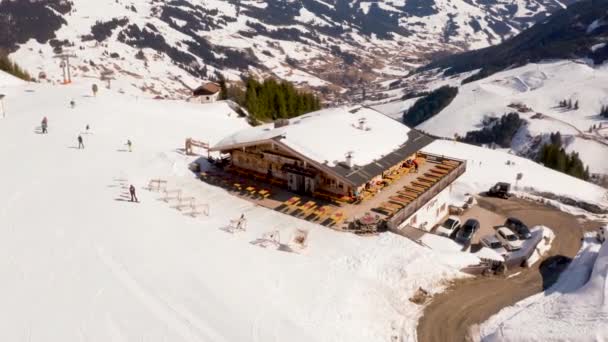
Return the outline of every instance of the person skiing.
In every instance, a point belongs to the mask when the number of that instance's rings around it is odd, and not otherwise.
[[[131,184],[129,188],[130,195],[131,197],[130,201],[133,202],[139,202],[137,196],[136,197],[136,192],[135,187]]]
[[[48,125],[48,121],[46,116],[44,117],[43,118],[41,124],[42,133],[44,134],[48,133],[47,129]]]
[[[127,144],[126,144],[128,147],[129,152],[132,152],[132,142],[129,140],[127,140]]]
[[[75,101],[73,100],[71,100],[70,103],[71,108],[74,109],[75,105]]]
[[[81,135],[78,135],[78,139],[77,137],[78,143],[78,149],[84,149],[83,139]]]
[[[89,134],[90,127],[88,123],[85,128],[87,134]]]

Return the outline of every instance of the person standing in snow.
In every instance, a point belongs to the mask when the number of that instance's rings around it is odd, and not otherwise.
[[[128,147],[129,152],[132,152],[132,142],[129,140],[127,140],[127,144],[126,144]]]
[[[43,118],[41,124],[42,133],[44,134],[48,133],[47,129],[48,121],[46,116],[44,117]]]
[[[86,134],[89,134],[90,126],[87,124],[85,128],[86,132]]]
[[[83,139],[81,135],[79,135],[77,139],[78,141],[78,149],[84,149]]]
[[[130,195],[131,197],[130,201],[133,202],[139,202],[137,196],[136,197],[136,192],[135,187],[131,184],[129,188]]]
[[[71,108],[74,109],[75,105],[75,101],[73,100],[71,100],[70,103]]]

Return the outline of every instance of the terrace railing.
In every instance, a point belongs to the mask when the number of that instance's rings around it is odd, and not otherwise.
[[[454,169],[440,180],[425,191],[413,201],[389,218],[386,222],[388,230],[397,232],[399,230],[399,226],[404,222],[412,215],[420,209],[451,184],[466,171],[466,161],[449,158],[437,155],[419,152],[417,156],[424,157],[429,162],[441,163],[444,161],[455,161],[460,162],[460,165]]]

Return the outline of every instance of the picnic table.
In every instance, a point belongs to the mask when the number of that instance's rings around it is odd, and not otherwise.
[[[392,209],[394,211],[398,211],[402,209],[403,207],[403,206],[388,202],[385,202],[381,204],[383,207]]]
[[[411,201],[411,200],[404,197],[396,196],[393,196],[389,197],[390,200],[399,204],[407,205],[412,202]]]
[[[424,176],[434,180],[437,181],[441,179],[442,177],[442,175],[431,173],[433,172],[428,172],[424,173]]]
[[[301,198],[297,197],[293,197],[284,202],[287,206],[294,206],[298,204],[300,202]]]
[[[321,219],[327,215],[330,211],[330,206],[326,206],[323,206],[314,211],[314,215],[317,219]]]
[[[450,170],[451,171],[454,167],[448,165],[442,164],[438,165],[436,165],[435,168],[443,170],[448,172],[448,174]]]
[[[309,201],[307,202],[301,206],[300,207],[301,211],[305,213],[312,211],[317,206],[316,202],[312,201]]]
[[[403,188],[407,191],[414,193],[419,195],[423,193],[425,190],[424,188],[420,188],[415,186],[404,186]]]
[[[270,196],[270,192],[267,190],[263,189],[258,192],[258,193],[261,197],[265,199],[269,197]]]
[[[407,191],[401,190],[403,191],[397,191],[397,193],[401,196],[409,199],[412,200],[416,199],[418,196],[418,194]]]
[[[338,224],[340,223],[346,218],[343,212],[335,212],[335,213],[331,215],[330,219],[335,223],[333,224]]]
[[[412,184],[419,187],[424,188],[425,190],[431,187],[431,185],[429,184],[425,184],[420,182],[414,181],[412,181],[411,184]]]
[[[424,182],[432,184],[436,183],[437,180],[428,178],[428,177],[421,176],[416,178],[419,179],[417,180]]]
[[[245,190],[249,192],[252,195],[254,195],[256,191],[256,188],[252,186],[248,186]]]
[[[381,204],[380,206],[375,208],[374,210],[378,212],[380,212],[388,216],[390,216],[394,214],[396,210],[388,208],[387,208]]]
[[[449,170],[443,169],[438,166],[437,166],[430,170],[430,171],[434,173],[437,173],[443,175],[447,175],[449,172]]]

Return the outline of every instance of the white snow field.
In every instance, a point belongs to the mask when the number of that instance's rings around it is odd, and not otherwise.
[[[419,287],[435,292],[443,288],[446,280],[464,276],[459,270],[464,265],[400,236],[386,233],[376,237],[362,237],[338,232],[259,207],[195,179],[186,167],[193,159],[175,150],[183,147],[186,136],[216,144],[223,137],[248,126],[243,118],[238,118],[225,103],[205,105],[174,101],[160,101],[112,93],[102,88],[96,98],[90,95],[90,84],[78,81],[68,87],[32,84],[7,85],[9,77],[0,73],[0,93],[6,94],[7,117],[0,120],[0,153],[3,163],[0,180],[0,304],[0,341],[388,341],[394,337],[412,342],[421,308],[408,300]],[[169,189],[181,189],[200,204],[210,204],[210,216],[189,217],[171,207],[177,203],[158,201],[163,195],[144,190],[151,178],[167,179]],[[308,248],[297,254],[252,244],[266,232],[279,230],[282,243],[288,244],[296,228],[309,230]],[[221,229],[244,213],[248,219],[247,232],[231,234]],[[141,204],[124,200],[125,186],[135,184]],[[45,135],[36,132],[43,115],[48,117],[49,133]],[[76,137],[82,132],[85,150],[76,149]],[[133,153],[125,152],[127,139],[133,140]],[[84,134],[86,124],[91,126],[91,134]],[[74,110],[68,104],[73,98],[76,103]],[[470,257],[455,260],[471,261]]]
[[[584,241],[581,249],[578,254],[554,285],[545,291],[524,300],[511,307],[505,308],[485,322],[481,327],[482,336],[484,341],[604,341],[608,339],[608,300],[608,244],[599,245],[594,236],[588,236]]]
[[[540,192],[549,192],[588,202],[607,208],[608,204],[608,197],[606,189],[545,167],[528,159],[507,153],[503,151],[480,147],[453,141],[443,140],[437,140],[424,148],[423,150],[430,153],[449,156],[467,161],[467,171],[452,185],[457,188],[456,195],[460,194],[462,198],[465,193],[474,194],[486,191],[498,181],[508,182],[521,191],[533,189]],[[520,172],[523,178],[517,182],[517,176]]]
[[[578,152],[585,164],[588,164],[592,173],[608,174],[608,160],[596,155],[608,153],[608,143],[603,130],[588,132],[590,126],[608,125],[608,120],[599,116],[602,106],[608,105],[608,65],[592,67],[583,61],[559,60],[531,64],[497,73],[481,80],[462,85],[457,96],[449,106],[435,116],[416,127],[435,135],[453,138],[455,133],[463,136],[469,131],[480,129],[484,116],[497,117],[516,110],[507,106],[513,103],[520,103],[532,108],[531,112],[518,114],[529,123],[514,140],[512,147],[515,151],[527,152],[532,137],[560,131],[563,137],[566,150]],[[445,84],[458,84],[465,76],[442,79],[432,83],[431,88],[438,87]],[[578,100],[580,108],[576,110],[568,110],[557,107],[560,100],[570,100],[574,103]],[[406,100],[402,106],[407,109],[411,104]],[[542,113],[542,118],[532,118],[537,113]],[[398,107],[397,103],[393,103],[392,108]],[[396,115],[388,110],[389,114]]]

